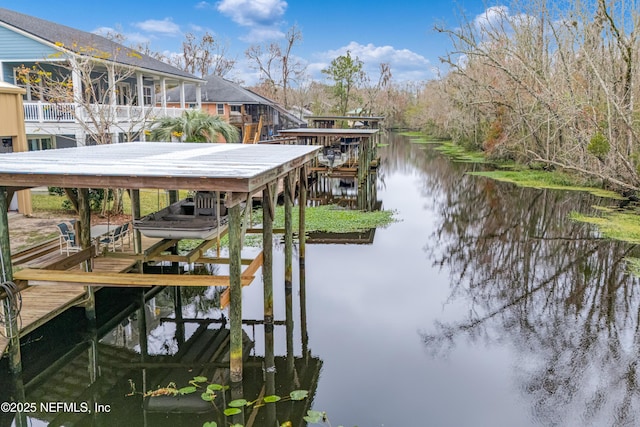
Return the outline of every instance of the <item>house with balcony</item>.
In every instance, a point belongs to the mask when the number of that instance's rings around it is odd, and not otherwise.
[[[203,80],[145,54],[140,53],[104,37],[6,9],[0,7],[0,80],[23,88],[27,91],[23,97],[25,124],[29,151],[96,144],[144,140],[145,132],[150,122],[166,116],[179,116],[187,107],[185,96],[180,96],[169,107],[167,93],[170,87],[183,94],[186,84],[193,89],[193,98],[188,103],[197,107],[200,103],[200,90]],[[10,139],[0,134],[4,151],[10,151]]]
[[[243,142],[250,143],[269,139],[281,129],[297,128],[306,126],[306,122],[288,111],[283,107],[275,102],[235,83],[215,75],[211,75],[205,78],[205,83],[200,87],[192,85],[181,88],[173,88],[167,92],[167,105],[178,107],[186,100],[187,105],[197,107],[198,99],[202,109],[212,115],[219,115],[238,128]]]

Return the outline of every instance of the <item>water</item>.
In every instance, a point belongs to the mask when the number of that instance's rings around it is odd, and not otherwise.
[[[409,139],[392,134],[389,146],[381,149],[382,162],[374,195],[384,208],[396,211],[398,223],[376,230],[372,244],[311,244],[307,246],[304,302],[299,299],[299,271],[294,261],[293,327],[275,325],[276,393],[283,397],[295,388],[308,388],[311,394],[304,402],[276,403],[277,421],[291,420],[294,425],[306,425],[300,418],[310,408],[326,412],[332,426],[637,426],[638,420],[638,280],[626,274],[625,257],[640,255],[634,246],[604,240],[590,227],[567,220],[570,212],[595,213],[593,206],[614,203],[581,193],[526,189],[464,174],[478,166],[451,162],[426,145],[409,143]],[[26,340],[24,385],[26,401],[87,402],[109,405],[110,413],[86,414],[65,411],[22,415],[2,414],[0,425],[200,425],[213,419],[223,426],[226,418],[217,411],[199,415],[187,410],[176,416],[144,410],[140,395],[126,396],[132,388],[150,390],[174,380],[179,388],[204,371],[210,379],[223,371],[210,366],[187,369],[170,364],[174,355],[192,341],[212,343],[221,324],[175,323],[175,294],[169,289],[146,301],[144,314],[138,309],[142,296],[139,291],[103,290],[98,293],[99,323],[97,332],[83,329],[82,310],[73,310],[47,329],[37,331]],[[265,335],[263,325],[245,325],[244,330],[253,347],[245,369],[242,397],[256,399],[264,383]],[[215,308],[213,290],[182,290],[182,318],[221,319],[225,313]],[[275,250],[274,283],[275,319],[285,321],[284,258],[280,243]],[[243,292],[243,319],[262,319],[262,286],[259,278]],[[6,372],[0,380],[10,387],[0,393],[0,402],[20,395]],[[271,407],[259,411],[253,425],[275,425],[268,421]],[[139,334],[142,318],[146,323],[147,334]],[[243,422],[249,424],[251,410],[247,408]],[[46,370],[57,359],[60,365]]]

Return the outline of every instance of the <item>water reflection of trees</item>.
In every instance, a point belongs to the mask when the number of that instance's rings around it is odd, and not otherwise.
[[[427,349],[435,355],[451,350],[460,339],[493,343],[508,342],[520,353],[517,375],[522,393],[532,398],[534,422],[547,425],[629,425],[637,423],[640,393],[637,377],[640,358],[640,307],[638,295],[638,280],[625,272],[625,257],[638,252],[637,247],[601,239],[587,226],[567,220],[571,211],[589,212],[594,204],[606,202],[581,193],[526,189],[459,173],[465,165],[454,164],[432,153],[413,160],[411,164],[424,172],[424,193],[432,202],[437,214],[437,238],[430,239],[425,249],[434,263],[449,271],[451,276],[451,299],[470,305],[469,316],[462,321],[435,323],[434,330],[422,334]],[[404,149],[409,152],[416,149],[405,145]]]

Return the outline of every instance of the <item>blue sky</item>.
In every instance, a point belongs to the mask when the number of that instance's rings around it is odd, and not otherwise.
[[[455,2],[431,1],[388,1],[380,2],[357,0],[288,1],[282,0],[235,0],[201,1],[195,0],[142,2],[133,0],[89,3],[78,0],[59,2],[36,0],[0,0],[2,7],[31,15],[90,32],[111,29],[124,34],[131,43],[148,42],[152,50],[166,53],[179,52],[185,33],[201,36],[207,30],[227,46],[229,56],[239,60],[235,77],[249,84],[255,83],[255,75],[245,62],[244,51],[252,44],[263,44],[280,40],[290,27],[296,24],[303,34],[303,41],[292,52],[307,65],[309,74],[318,81],[323,78],[320,70],[328,65],[332,59],[349,51],[363,61],[372,78],[376,79],[379,63],[389,62],[394,80],[398,82],[427,80],[434,77],[434,67],[440,67],[439,57],[449,49],[449,40],[433,31],[434,24],[442,23],[451,28],[458,22],[456,18],[462,10],[470,20],[485,11],[486,3],[481,0],[462,0]]]

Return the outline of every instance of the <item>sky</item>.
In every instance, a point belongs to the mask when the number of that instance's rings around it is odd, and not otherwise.
[[[482,0],[460,0],[455,2],[419,0],[402,1],[324,0],[320,1],[284,0],[232,0],[206,1],[192,0],[172,1],[158,0],[153,2],[130,0],[111,0],[107,2],[88,3],[84,0],[66,0],[62,3],[49,0],[0,0],[1,7],[41,18],[89,32],[114,31],[125,35],[128,44],[148,44],[151,50],[169,55],[181,52],[181,44],[188,32],[200,38],[207,31],[226,47],[228,55],[237,61],[236,70],[227,77],[250,85],[257,83],[257,73],[249,66],[244,53],[249,46],[259,44],[264,46],[272,42],[284,42],[284,34],[295,24],[301,32],[303,40],[295,46],[292,53],[300,61],[304,63],[311,78],[321,81],[326,77],[320,72],[335,58],[349,51],[352,57],[358,57],[372,80],[378,80],[379,63],[389,63],[394,81],[399,83],[424,81],[435,78],[442,67],[439,58],[450,49],[449,39],[433,30],[436,24],[451,28],[456,26],[462,13],[470,20],[486,12],[486,3]]]

